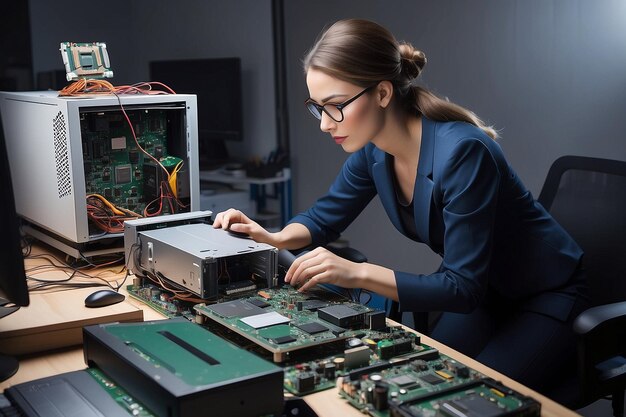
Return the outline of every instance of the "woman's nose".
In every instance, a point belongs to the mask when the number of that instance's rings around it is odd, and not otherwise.
[[[328,132],[332,130],[336,127],[336,123],[329,115],[324,112],[322,112],[322,116],[320,120],[320,129],[324,132]]]

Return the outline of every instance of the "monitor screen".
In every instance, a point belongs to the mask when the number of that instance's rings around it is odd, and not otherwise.
[[[177,93],[197,94],[198,132],[201,166],[204,159],[218,159],[228,157],[219,153],[223,152],[223,141],[243,141],[242,82],[240,57],[226,58],[156,61],[150,63],[150,79],[167,85]]]
[[[0,233],[3,243],[0,253],[0,300],[0,306],[10,303],[20,306],[28,306],[29,298],[24,267],[24,261],[21,248],[21,237],[19,227],[19,220],[15,210],[15,206],[5,141],[1,121],[0,123],[0,187],[2,194],[0,201]],[[9,309],[4,309],[7,313],[13,311]],[[3,314],[0,307],[0,318]]]

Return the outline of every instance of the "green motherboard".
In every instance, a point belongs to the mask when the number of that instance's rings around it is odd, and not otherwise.
[[[81,113],[81,133],[86,186],[86,194],[99,194],[115,205],[141,214],[148,203],[158,198],[160,184],[164,176],[162,170],[151,157],[147,155],[140,148],[152,156],[171,172],[183,160],[168,154],[167,110],[154,109],[128,112],[137,139],[136,143],[130,130],[129,125],[122,111]]]

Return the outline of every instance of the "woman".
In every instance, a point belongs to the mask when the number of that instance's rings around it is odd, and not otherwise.
[[[232,209],[217,215],[213,226],[246,233],[257,241],[288,249],[318,247],[295,260],[284,280],[304,291],[322,282],[349,288],[363,288],[400,302],[402,311],[444,311],[432,337],[536,389],[546,389],[559,366],[571,364],[574,358],[574,338],[569,325],[586,302],[581,249],[532,197],[508,164],[496,140],[496,133],[469,110],[441,99],[413,83],[426,63],[425,55],[408,44],[399,44],[385,28],[365,20],[342,20],[326,30],[303,60],[310,97],[305,104],[320,121],[321,130],[329,133],[345,151],[351,153],[327,195],[318,200],[309,210],[296,216],[283,230],[271,234],[240,212]],[[319,246],[334,240],[355,219],[377,193],[392,223],[406,237],[426,244],[443,258],[439,270],[430,274],[405,273],[369,263],[357,264],[338,257]]]

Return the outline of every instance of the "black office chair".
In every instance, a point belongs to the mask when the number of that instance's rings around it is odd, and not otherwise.
[[[577,317],[573,326],[578,338],[578,362],[577,377],[572,377],[554,398],[572,408],[580,408],[611,394],[614,417],[624,417],[624,391],[626,387],[626,162],[588,157],[565,156],[556,160],[550,169],[538,200],[569,233],[585,252],[583,260],[587,275],[592,306]]]

